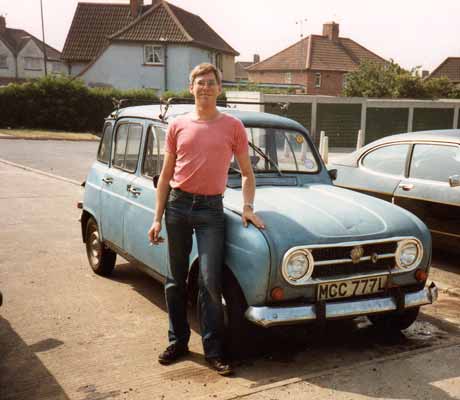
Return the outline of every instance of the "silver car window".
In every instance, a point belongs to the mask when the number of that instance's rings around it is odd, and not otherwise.
[[[460,174],[460,152],[457,146],[440,145],[430,144],[416,144],[414,147],[411,163],[409,176],[413,178],[436,181],[448,182],[450,176]]]
[[[409,144],[398,144],[396,145],[391,145],[379,148],[365,155],[362,161],[363,166],[375,172],[399,176],[404,175],[405,169],[406,159],[409,147]]]

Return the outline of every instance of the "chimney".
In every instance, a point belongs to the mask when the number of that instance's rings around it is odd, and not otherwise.
[[[328,38],[328,39],[333,41],[337,41],[339,37],[339,24],[338,24],[334,22],[330,22],[323,24],[323,36],[329,37]]]
[[[143,0],[130,0],[131,16],[135,18],[136,18],[142,13],[142,9],[144,4]]]
[[[253,61],[254,65],[255,63],[259,63],[260,61],[260,55],[258,54],[254,54],[253,57]]]
[[[2,33],[6,31],[6,21],[5,17],[0,15],[0,33]]]

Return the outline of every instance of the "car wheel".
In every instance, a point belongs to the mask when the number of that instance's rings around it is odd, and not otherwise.
[[[110,249],[106,247],[104,243],[100,239],[100,235],[96,221],[92,218],[90,218],[87,223],[86,230],[86,250],[89,263],[94,272],[99,275],[106,276],[110,275],[114,268],[116,259],[116,253]]]
[[[401,313],[394,313],[378,315],[370,316],[369,318],[374,325],[379,329],[386,331],[394,331],[392,332],[400,331],[406,329],[414,323],[418,316],[419,311],[419,307],[408,309]]]

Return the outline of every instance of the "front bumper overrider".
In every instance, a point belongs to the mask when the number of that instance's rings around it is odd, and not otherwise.
[[[399,299],[393,296],[379,298],[343,301],[323,304],[321,308],[316,304],[298,306],[284,307],[251,306],[246,310],[245,315],[248,320],[260,326],[267,327],[300,323],[318,320],[323,318],[328,319],[352,318],[358,316],[382,313],[417,307],[434,303],[438,297],[438,290],[433,282],[430,286],[416,292],[406,293]]]

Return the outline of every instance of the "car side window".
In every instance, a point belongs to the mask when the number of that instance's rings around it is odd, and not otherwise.
[[[144,153],[144,158],[142,168],[142,175],[152,178],[153,176],[157,175],[157,167],[156,160],[158,157],[158,151],[157,144],[155,138],[153,125],[148,128],[146,143]]]
[[[160,173],[163,165],[164,159],[165,150],[166,130],[164,127],[155,126],[155,130],[159,148],[159,156],[157,160],[158,170],[158,174]]]
[[[369,153],[363,158],[362,163],[364,167],[376,172],[399,176],[404,175],[405,169],[406,159],[409,147],[409,144],[399,144],[395,145],[392,145],[379,148]]]
[[[108,164],[110,157],[110,147],[112,140],[113,124],[111,123],[107,123],[104,128],[102,138],[99,145],[98,153],[97,157],[98,161],[102,162],[103,163]]]
[[[426,144],[416,144],[413,151],[410,168],[409,176],[412,178],[444,182],[448,182],[450,176],[460,174],[460,152],[457,146]]]
[[[115,147],[113,159],[113,164],[114,166],[125,170],[129,172],[135,172],[138,163],[142,132],[142,124],[129,124],[125,123],[118,126],[115,139]]]

